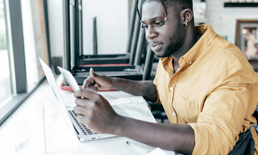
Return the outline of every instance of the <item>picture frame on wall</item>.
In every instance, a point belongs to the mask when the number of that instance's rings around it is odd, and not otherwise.
[[[252,58],[257,58],[258,60],[258,19],[256,20],[237,20],[237,38],[236,36],[237,41],[237,45],[240,49],[247,57]]]
[[[242,20],[237,20],[236,25],[236,44],[245,55],[250,63],[257,72],[258,70],[258,19],[256,20],[244,20],[240,19]]]
[[[206,2],[194,2],[193,4],[193,8],[194,18],[197,19],[204,19],[206,16]]]

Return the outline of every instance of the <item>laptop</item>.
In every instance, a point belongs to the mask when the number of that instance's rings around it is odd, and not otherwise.
[[[57,104],[64,119],[67,124],[72,131],[75,136],[81,141],[88,141],[98,139],[107,138],[116,136],[117,135],[107,134],[95,133],[95,132],[89,129],[83,124],[78,121],[76,117],[77,115],[73,110],[74,106],[66,106],[61,93],[57,85],[54,77],[52,71],[48,65],[46,64],[40,58],[40,62],[45,74],[49,84],[51,87],[53,91],[54,95],[57,100]],[[68,80],[66,80],[70,85],[74,85],[72,87],[75,91],[79,89],[79,87],[72,75],[70,72],[71,76],[67,75],[68,74],[69,74],[69,71],[65,72],[63,72],[67,70],[61,69],[63,73],[68,73],[66,74],[62,75]],[[129,114],[119,107],[115,105],[112,105],[113,109],[119,114],[125,116],[130,117]]]

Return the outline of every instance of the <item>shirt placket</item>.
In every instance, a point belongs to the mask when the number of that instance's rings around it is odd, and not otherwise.
[[[173,106],[174,96],[176,85],[178,77],[178,73],[176,71],[176,73],[170,76],[169,85],[168,83],[167,91],[169,95],[168,97],[169,109],[169,117],[170,123],[177,123],[177,114]]]
[[[169,119],[171,123],[178,123],[178,116],[174,108],[173,104],[174,100],[174,96],[176,87],[178,80],[178,78],[180,71],[181,68],[186,67],[186,63],[184,60],[183,62],[175,73],[176,74],[171,75],[169,83],[168,88],[167,87],[169,94],[168,103],[170,103],[170,115]]]

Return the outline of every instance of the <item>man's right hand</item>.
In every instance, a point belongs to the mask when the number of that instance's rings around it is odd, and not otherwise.
[[[107,90],[111,88],[112,86],[112,78],[108,77],[104,75],[99,75],[93,72],[95,71],[91,68],[90,71],[90,76],[86,79],[84,80],[83,87],[81,88],[86,89],[88,89],[96,91],[99,89]]]

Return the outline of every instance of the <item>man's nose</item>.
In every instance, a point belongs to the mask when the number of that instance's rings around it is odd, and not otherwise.
[[[153,27],[151,26],[147,26],[149,27],[145,29],[146,37],[146,39],[152,39],[156,37],[157,37],[157,33]]]

